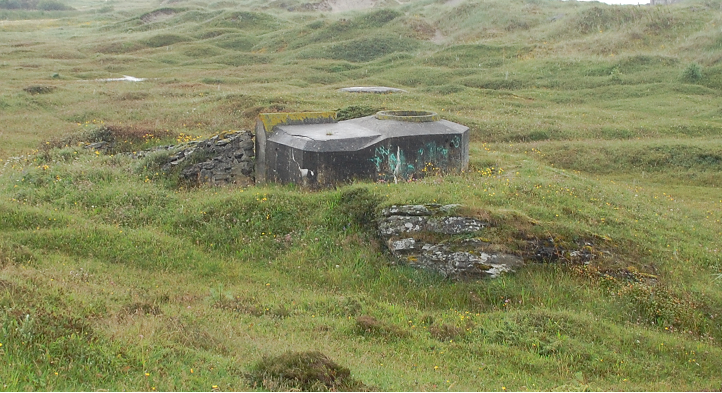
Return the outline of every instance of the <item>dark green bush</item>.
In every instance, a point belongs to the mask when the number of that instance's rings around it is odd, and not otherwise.
[[[150,47],[162,47],[175,44],[176,43],[190,41],[190,38],[174,34],[159,34],[143,41],[144,44]]]
[[[365,105],[351,105],[346,107],[338,109],[337,112],[337,121],[353,119],[372,115],[381,110],[381,108],[377,108]]]
[[[692,83],[701,80],[703,76],[702,69],[698,64],[694,63],[690,63],[682,72],[682,80]]]

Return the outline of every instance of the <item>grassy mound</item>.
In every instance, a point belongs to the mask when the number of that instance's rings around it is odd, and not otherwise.
[[[339,365],[320,352],[287,352],[275,357],[265,357],[253,366],[249,377],[253,385],[274,391],[286,391],[290,390],[311,391],[369,391],[368,387],[359,381],[352,379],[350,369]]]

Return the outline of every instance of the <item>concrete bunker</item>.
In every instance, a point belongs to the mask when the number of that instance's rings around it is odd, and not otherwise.
[[[361,179],[377,181],[405,181],[425,176],[429,172],[457,172],[467,169],[469,160],[469,127],[442,119],[435,113],[423,111],[383,111],[371,116],[336,122],[335,112],[270,113],[259,115],[256,128],[256,182],[293,183],[315,188]]]

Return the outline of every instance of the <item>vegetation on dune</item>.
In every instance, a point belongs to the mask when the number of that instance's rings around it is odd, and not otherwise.
[[[26,1],[0,0],[0,77],[0,322],[0,379],[5,390],[715,390],[722,388],[722,325],[721,185],[722,147],[720,9],[714,1],[690,0],[668,7],[607,6],[600,3],[517,0],[384,2],[382,8],[334,13],[318,11],[319,2],[241,0],[210,3],[178,1],[162,7],[138,1],[100,5],[83,0],[63,1],[73,12]],[[162,166],[169,153],[163,150],[134,159],[142,149],[186,142],[235,129],[251,129],[259,112],[337,110],[339,120],[362,117],[384,109],[429,110],[472,128],[470,170],[456,175],[436,175],[404,184],[358,183],[312,193],[292,185],[187,188]],[[545,260],[491,281],[450,282],[426,272],[392,264],[375,234],[376,215],[383,206],[406,203],[461,203],[463,213],[489,221],[481,239],[522,254],[530,244],[585,251],[595,256],[587,265]],[[375,85],[404,88],[403,94],[348,94],[339,87]],[[147,79],[142,82],[101,82],[124,75]]]
[[[55,11],[70,11],[75,9],[61,2],[53,0],[0,0],[0,9],[14,10],[18,9],[23,10],[32,10]]]

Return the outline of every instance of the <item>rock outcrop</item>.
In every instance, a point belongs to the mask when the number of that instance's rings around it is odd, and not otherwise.
[[[517,255],[495,251],[501,248],[469,235],[480,234],[490,223],[468,217],[452,215],[457,205],[428,205],[413,205],[393,206],[382,211],[382,217],[379,222],[379,234],[384,239],[389,250],[397,262],[439,273],[448,278],[457,279],[496,277],[505,272],[511,272],[524,264],[523,259]]]

